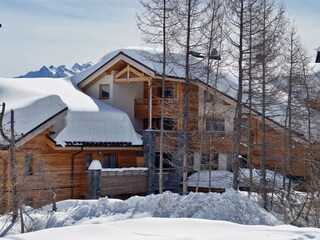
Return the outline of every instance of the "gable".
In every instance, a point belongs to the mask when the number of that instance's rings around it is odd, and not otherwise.
[[[153,71],[146,67],[142,64],[127,56],[120,52],[119,54],[109,61],[104,64],[98,69],[90,74],[90,75],[81,81],[78,85],[83,91],[87,90],[89,88],[97,82],[106,76],[111,75],[113,71],[116,72],[115,79],[119,82],[138,82],[149,81],[156,75]]]
[[[126,64],[128,65],[124,68],[114,76],[114,82],[139,82],[150,81],[151,79],[151,77],[141,71],[138,70],[131,66],[132,65]]]

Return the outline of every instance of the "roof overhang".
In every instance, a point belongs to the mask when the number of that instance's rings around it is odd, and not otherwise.
[[[16,147],[20,147],[41,133],[55,124],[58,118],[62,118],[66,116],[68,108],[66,107],[57,113],[28,132],[26,133],[18,139],[17,139],[16,143]]]
[[[89,142],[85,142],[76,144],[67,144],[66,146],[58,145],[56,143],[52,138],[48,137],[46,141],[46,144],[55,150],[69,151],[72,150],[81,150],[86,151],[86,150],[90,151],[97,150],[102,150],[100,151],[107,150],[109,151],[116,150],[137,151],[142,150],[144,146],[137,145],[133,145],[126,143],[127,144],[116,143],[118,144],[108,143],[95,143],[85,144]]]

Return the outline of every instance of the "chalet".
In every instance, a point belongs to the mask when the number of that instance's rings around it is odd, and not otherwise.
[[[18,163],[15,170],[19,176],[16,180],[25,201],[38,205],[48,202],[53,191],[57,200],[72,198],[89,198],[88,185],[88,169],[92,160],[99,160],[103,168],[101,175],[100,195],[107,196],[127,197],[133,194],[144,194],[158,191],[159,141],[160,115],[162,90],[161,85],[162,73],[161,52],[148,49],[120,49],[105,55],[99,62],[88,69],[68,79],[0,79],[0,102],[6,102],[6,110],[3,121],[4,129],[9,137],[11,113],[9,109],[14,109],[14,126]],[[192,58],[192,79],[189,98],[190,134],[189,146],[191,154],[189,164],[190,173],[206,168],[230,171],[231,167],[235,134],[233,123],[235,113],[236,81],[229,77],[220,76],[216,83],[209,82],[202,76],[201,63],[198,59]],[[164,124],[165,129],[164,146],[165,167],[164,180],[166,190],[180,192],[181,178],[181,137],[185,78],[183,64],[184,58],[179,54],[171,54],[166,73]],[[268,130],[267,167],[279,171],[283,170],[282,160],[285,153],[282,119],[269,117],[267,121]],[[10,166],[7,141],[0,139],[2,146],[0,153],[1,195],[2,206],[10,202],[10,190],[12,183],[10,172],[14,166]],[[247,136],[253,137],[253,143],[251,164],[259,167],[261,136],[259,111],[254,110],[252,119],[244,118],[244,125],[250,123],[251,129]],[[303,178],[308,178],[309,168],[307,162],[303,160],[305,139],[296,133],[294,139],[296,160],[290,174]],[[241,153],[245,164],[248,150],[244,143]]]

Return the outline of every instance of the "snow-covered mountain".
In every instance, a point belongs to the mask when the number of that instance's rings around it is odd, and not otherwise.
[[[45,77],[54,78],[69,77],[74,75],[77,73],[81,72],[86,69],[92,66],[93,64],[92,62],[88,62],[81,65],[77,63],[76,63],[70,68],[66,67],[65,65],[61,65],[57,67],[56,67],[52,65],[50,67],[44,66],[39,69],[41,70],[35,71],[31,71],[24,75],[17,77],[20,78],[40,78]]]

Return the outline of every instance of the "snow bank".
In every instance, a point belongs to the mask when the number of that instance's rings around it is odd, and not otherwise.
[[[252,200],[237,191],[231,190],[227,190],[224,194],[214,193],[191,193],[187,196],[183,196],[169,192],[158,195],[149,195],[145,197],[132,197],[125,201],[102,198],[98,200],[71,200],[59,202],[57,205],[58,211],[48,214],[49,207],[33,211],[31,216],[35,221],[33,228],[36,230],[47,228],[67,226],[81,224],[102,223],[136,218],[153,217],[176,218],[193,218],[230,221],[236,223],[254,225],[258,224],[269,225],[278,225],[283,223],[278,220],[272,215],[264,210]]]
[[[166,240],[164,239],[179,240],[183,239],[190,240],[218,239],[229,240],[239,239],[252,240],[291,240],[295,239],[299,240],[320,239],[320,230],[313,228],[301,228],[285,225],[275,227],[263,226],[247,226],[221,221],[214,221],[195,219],[175,219],[153,218],[146,218],[142,219],[133,219],[115,222],[99,224],[82,225],[55,229],[51,229],[4,238],[4,240],[8,239],[33,240],[57,240],[68,240],[72,239],[81,240],[103,240],[107,239],[120,240],[126,239],[135,240],[145,240],[149,239],[156,240]]]

